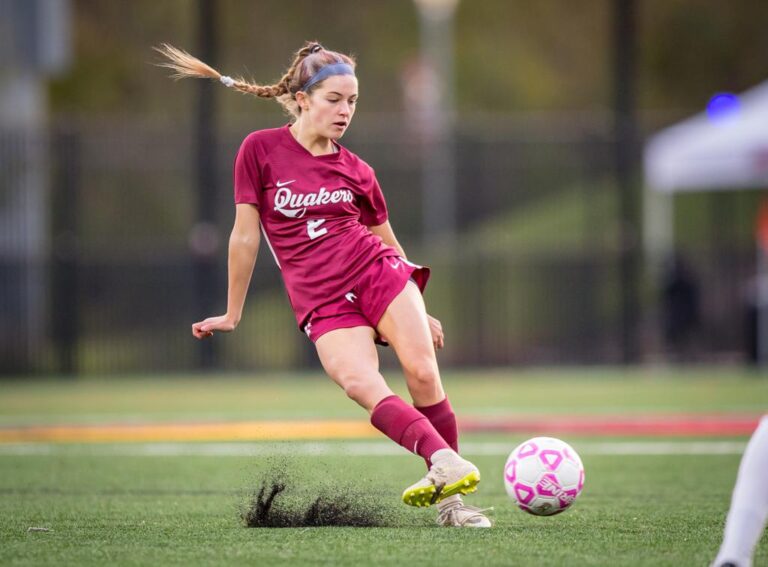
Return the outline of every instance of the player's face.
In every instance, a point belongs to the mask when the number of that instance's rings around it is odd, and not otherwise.
[[[308,99],[307,110],[303,113],[315,132],[322,137],[334,140],[341,138],[348,127],[354,114],[358,96],[358,83],[356,77],[349,75],[335,75],[324,80],[318,88],[314,90]]]

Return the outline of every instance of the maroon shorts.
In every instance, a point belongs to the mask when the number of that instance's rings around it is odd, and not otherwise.
[[[423,293],[430,274],[429,268],[413,264],[396,255],[377,258],[364,273],[352,289],[340,297],[323,305],[311,312],[303,329],[309,338],[314,342],[325,333],[336,329],[363,326],[375,328],[389,305],[404,288],[409,280],[413,280]]]

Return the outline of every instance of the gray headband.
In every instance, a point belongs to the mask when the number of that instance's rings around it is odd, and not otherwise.
[[[333,75],[354,75],[354,71],[351,65],[344,63],[333,63],[335,64],[330,64],[323,67],[304,84],[299,90],[306,92],[315,84]]]

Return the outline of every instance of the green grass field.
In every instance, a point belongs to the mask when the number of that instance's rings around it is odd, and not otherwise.
[[[399,503],[399,492],[423,474],[423,462],[383,440],[208,443],[0,444],[0,565],[119,565],[220,564],[391,565],[400,564],[677,566],[709,564],[717,548],[745,436],[737,439],[566,438],[581,454],[587,473],[585,490],[572,510],[552,518],[534,518],[513,507],[504,491],[501,475],[506,453],[531,434],[479,434],[461,438],[483,475],[480,490],[467,501],[482,507],[493,506],[494,529],[477,531],[437,528],[432,510],[411,509]],[[148,377],[73,381],[13,381],[0,383],[0,427],[37,424],[113,423],[147,421],[364,417],[340,391],[317,373],[309,376],[212,377]],[[726,413],[755,415],[768,406],[768,388],[765,378],[733,371],[638,372],[584,371],[502,371],[446,374],[445,381],[459,417],[575,414]],[[239,514],[253,492],[275,468],[287,469],[292,501],[303,502],[323,493],[359,494],[364,505],[375,503],[384,514],[384,528],[246,528]],[[762,540],[754,565],[768,564],[768,541]]]

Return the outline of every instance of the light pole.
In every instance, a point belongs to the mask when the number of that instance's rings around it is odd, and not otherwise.
[[[433,96],[417,97],[422,127],[422,218],[425,241],[430,248],[441,246],[450,250],[456,243],[456,190],[454,130],[453,21],[456,8],[459,0],[413,0],[419,10],[421,62],[435,82],[434,89],[430,89]]]

